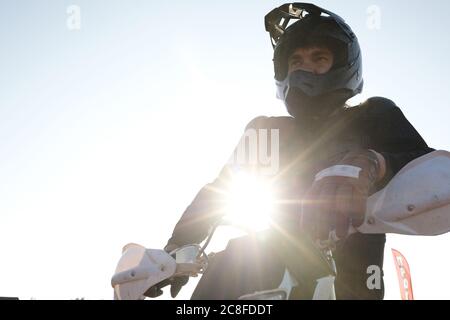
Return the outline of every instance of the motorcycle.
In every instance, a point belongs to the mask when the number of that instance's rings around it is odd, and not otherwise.
[[[450,152],[440,150],[427,154],[409,163],[381,190],[369,197],[364,223],[356,229],[352,228],[350,233],[378,234],[391,233],[409,235],[430,236],[439,235],[450,231]],[[204,275],[215,258],[214,253],[207,254],[206,249],[218,227],[228,223],[222,219],[210,232],[202,247],[197,244],[187,245],[169,252],[157,249],[149,249],[137,244],[129,244],[124,247],[111,283],[114,290],[114,300],[139,300],[155,296],[158,291],[170,284],[173,279],[180,277]],[[309,268],[314,271],[306,276],[315,280],[315,285],[311,296],[312,300],[336,300],[334,281],[337,273],[333,255],[334,241],[318,244],[303,239],[304,249],[313,254],[315,262]],[[295,275],[285,266],[280,281],[270,289],[256,290],[238,295],[234,298],[245,300],[281,300],[294,299],[299,296],[294,292],[303,284],[302,275]],[[247,231],[252,238],[265,237],[276,246],[278,238],[272,239],[273,234],[260,233],[256,235],[251,231]],[[231,240],[229,246],[239,246],[249,241]],[[270,258],[263,265],[272,263],[274,259]],[[272,282],[268,281],[264,286],[270,286]],[[247,250],[248,255],[253,250]]]

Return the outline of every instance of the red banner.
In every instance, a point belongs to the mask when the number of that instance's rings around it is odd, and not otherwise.
[[[405,257],[398,251],[394,249],[391,249],[393,254],[394,260],[396,267],[399,283],[401,295],[402,300],[414,300],[413,293],[410,270],[409,265]]]

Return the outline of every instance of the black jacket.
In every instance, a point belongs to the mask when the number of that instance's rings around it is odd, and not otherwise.
[[[307,121],[298,120],[291,117],[258,117],[250,122],[246,129],[279,129],[280,168],[277,172],[277,190],[284,201],[277,210],[277,216],[273,217],[277,224],[289,234],[298,233],[298,217],[300,200],[303,194],[311,185],[317,172],[331,165],[348,151],[360,148],[376,150],[386,158],[387,172],[384,179],[376,187],[375,191],[383,188],[400,169],[414,159],[432,151],[396,105],[390,100],[379,97],[374,97],[355,107],[346,107],[336,112],[326,120],[315,121],[311,119]],[[385,235],[370,235],[356,234],[340,242],[335,253],[338,275],[336,281],[336,293],[338,298],[345,299],[359,298],[364,299],[381,299],[385,293],[383,287],[374,290],[367,287],[368,267],[376,264],[382,271]],[[222,194],[216,191],[225,187],[228,171],[226,167],[214,182],[203,187],[177,223],[169,243],[180,245],[191,243],[199,243],[204,240],[211,227],[224,213],[220,210],[223,203]],[[289,256],[296,255],[290,251]]]

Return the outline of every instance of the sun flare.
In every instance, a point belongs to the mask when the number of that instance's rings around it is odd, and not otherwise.
[[[274,200],[273,191],[268,180],[249,174],[243,173],[238,173],[233,177],[228,194],[226,214],[226,218],[233,223],[247,227],[254,230],[261,230],[269,227],[270,223],[270,217],[274,209]]]

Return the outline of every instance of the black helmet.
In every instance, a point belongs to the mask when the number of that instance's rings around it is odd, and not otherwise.
[[[274,67],[277,90],[277,97],[284,101],[290,114],[295,117],[300,115],[311,114],[315,115],[328,114],[330,110],[343,105],[348,99],[361,92],[363,87],[361,51],[357,38],[351,29],[341,17],[329,11],[308,3],[289,3],[276,8],[265,16],[265,28],[270,34],[271,41],[274,48]],[[296,48],[320,42],[326,45],[332,50],[335,56],[335,62],[331,70],[324,74],[314,74],[300,70],[294,71],[288,75],[288,57]],[[292,20],[297,20],[296,22],[289,24]]]

